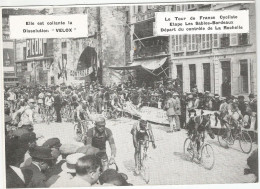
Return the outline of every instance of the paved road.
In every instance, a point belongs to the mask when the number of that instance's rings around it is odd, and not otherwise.
[[[246,161],[248,154],[242,153],[237,142],[232,148],[226,149],[220,147],[216,139],[212,140],[208,136],[206,140],[211,144],[214,149],[215,155],[215,167],[211,170],[206,170],[201,165],[187,161],[183,155],[183,144],[186,137],[186,132],[183,130],[176,133],[166,133],[167,127],[156,125],[152,125],[157,147],[155,150],[151,146],[148,151],[149,161],[149,165],[151,173],[151,180],[149,184],[155,185],[178,184],[195,184],[246,183],[250,182],[254,179],[254,175],[244,175],[243,171],[246,166]],[[129,178],[129,182],[135,185],[144,185],[145,183],[141,177],[137,177],[133,175],[134,165],[134,150],[130,131],[133,124],[136,120],[123,118],[116,120],[107,120],[107,127],[111,129],[114,136],[117,149],[117,154],[116,161],[119,167],[120,171],[126,173]],[[49,138],[58,137],[62,143],[73,143],[80,146],[83,144],[76,142],[73,138],[73,127],[71,123],[52,123],[48,125],[40,123],[35,125],[35,132],[46,137],[37,142],[39,145]],[[253,149],[257,148],[257,144],[253,144]],[[109,152],[109,147],[107,147]]]

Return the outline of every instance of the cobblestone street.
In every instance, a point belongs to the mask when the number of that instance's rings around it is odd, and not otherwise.
[[[254,175],[244,175],[244,168],[246,168],[246,160],[249,154],[245,154],[241,151],[237,141],[236,141],[235,145],[227,149],[220,147],[216,137],[213,141],[208,135],[205,140],[212,145],[215,155],[215,164],[212,170],[208,170],[204,168],[199,164],[185,160],[183,152],[183,144],[186,137],[186,131],[184,130],[174,133],[166,133],[167,127],[158,125],[152,125],[157,147],[155,150],[150,146],[148,151],[150,174],[150,185],[185,184],[197,184],[246,183],[254,181]],[[136,120],[122,118],[115,120],[107,120],[107,127],[111,129],[113,133],[117,149],[116,161],[119,168],[119,171],[127,174],[129,182],[135,185],[144,185],[145,183],[141,177],[133,175],[134,165],[134,149],[132,140],[132,136],[130,132],[133,124]],[[35,133],[46,137],[39,140],[38,144],[42,143],[49,138],[58,137],[61,141],[61,143],[73,143],[80,146],[84,144],[76,142],[73,138],[73,127],[72,123],[55,123],[55,122],[48,125],[39,123],[35,125]],[[110,155],[110,150],[108,145],[107,147],[108,155]],[[253,150],[258,146],[253,143]]]

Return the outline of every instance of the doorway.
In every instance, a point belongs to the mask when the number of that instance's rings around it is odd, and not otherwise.
[[[210,67],[210,63],[204,63],[203,66],[204,82],[204,91],[211,91],[211,80]]]
[[[222,75],[222,96],[226,97],[231,95],[231,68],[230,61],[223,61],[222,63],[221,61]]]

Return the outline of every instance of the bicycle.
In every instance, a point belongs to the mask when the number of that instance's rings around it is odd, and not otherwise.
[[[145,140],[139,140],[138,143],[139,152],[141,152],[138,155],[138,170],[139,170],[142,177],[146,183],[147,184],[149,183],[150,179],[150,172],[149,167],[147,161],[148,163],[148,158],[147,151],[149,147],[149,143],[153,141]]]
[[[54,118],[54,114],[55,114],[51,106],[45,106],[45,117],[44,115],[45,119],[44,117],[45,122],[49,125],[52,120],[53,122]]]
[[[214,151],[211,145],[204,141],[205,136],[204,138],[205,133],[201,133],[193,140],[191,139],[195,137],[192,135],[191,135],[187,138],[186,139],[184,143],[184,152],[185,158],[189,161],[193,162],[195,158],[196,158],[201,165],[206,169],[211,170],[214,166],[215,162],[215,158]]]
[[[251,152],[252,148],[252,140],[248,132],[249,131],[244,130],[244,125],[243,121],[238,121],[237,127],[235,127],[231,125],[226,121],[223,120],[224,124],[223,124],[225,128],[221,127],[218,132],[218,141],[220,145],[221,146],[227,148],[230,146],[228,145],[234,145],[235,141],[235,140],[239,140],[239,144],[242,151],[242,152],[247,154]],[[228,137],[228,133],[229,131],[229,135]],[[227,126],[228,124],[229,126],[229,127]]]
[[[76,141],[80,142],[84,142],[85,140],[86,134],[88,130],[88,121],[86,120],[79,120],[81,121],[77,121],[74,125],[74,130],[76,138]]]

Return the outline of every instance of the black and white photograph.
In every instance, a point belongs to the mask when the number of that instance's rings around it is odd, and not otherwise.
[[[3,171],[4,188],[46,188],[164,185],[225,184],[258,183],[257,68],[257,55],[256,6],[254,1],[218,2],[184,2],[178,3],[103,4],[89,5],[38,6],[2,7],[2,45],[1,54],[3,82],[2,92],[3,122],[2,130],[4,143],[2,147],[4,163]]]

